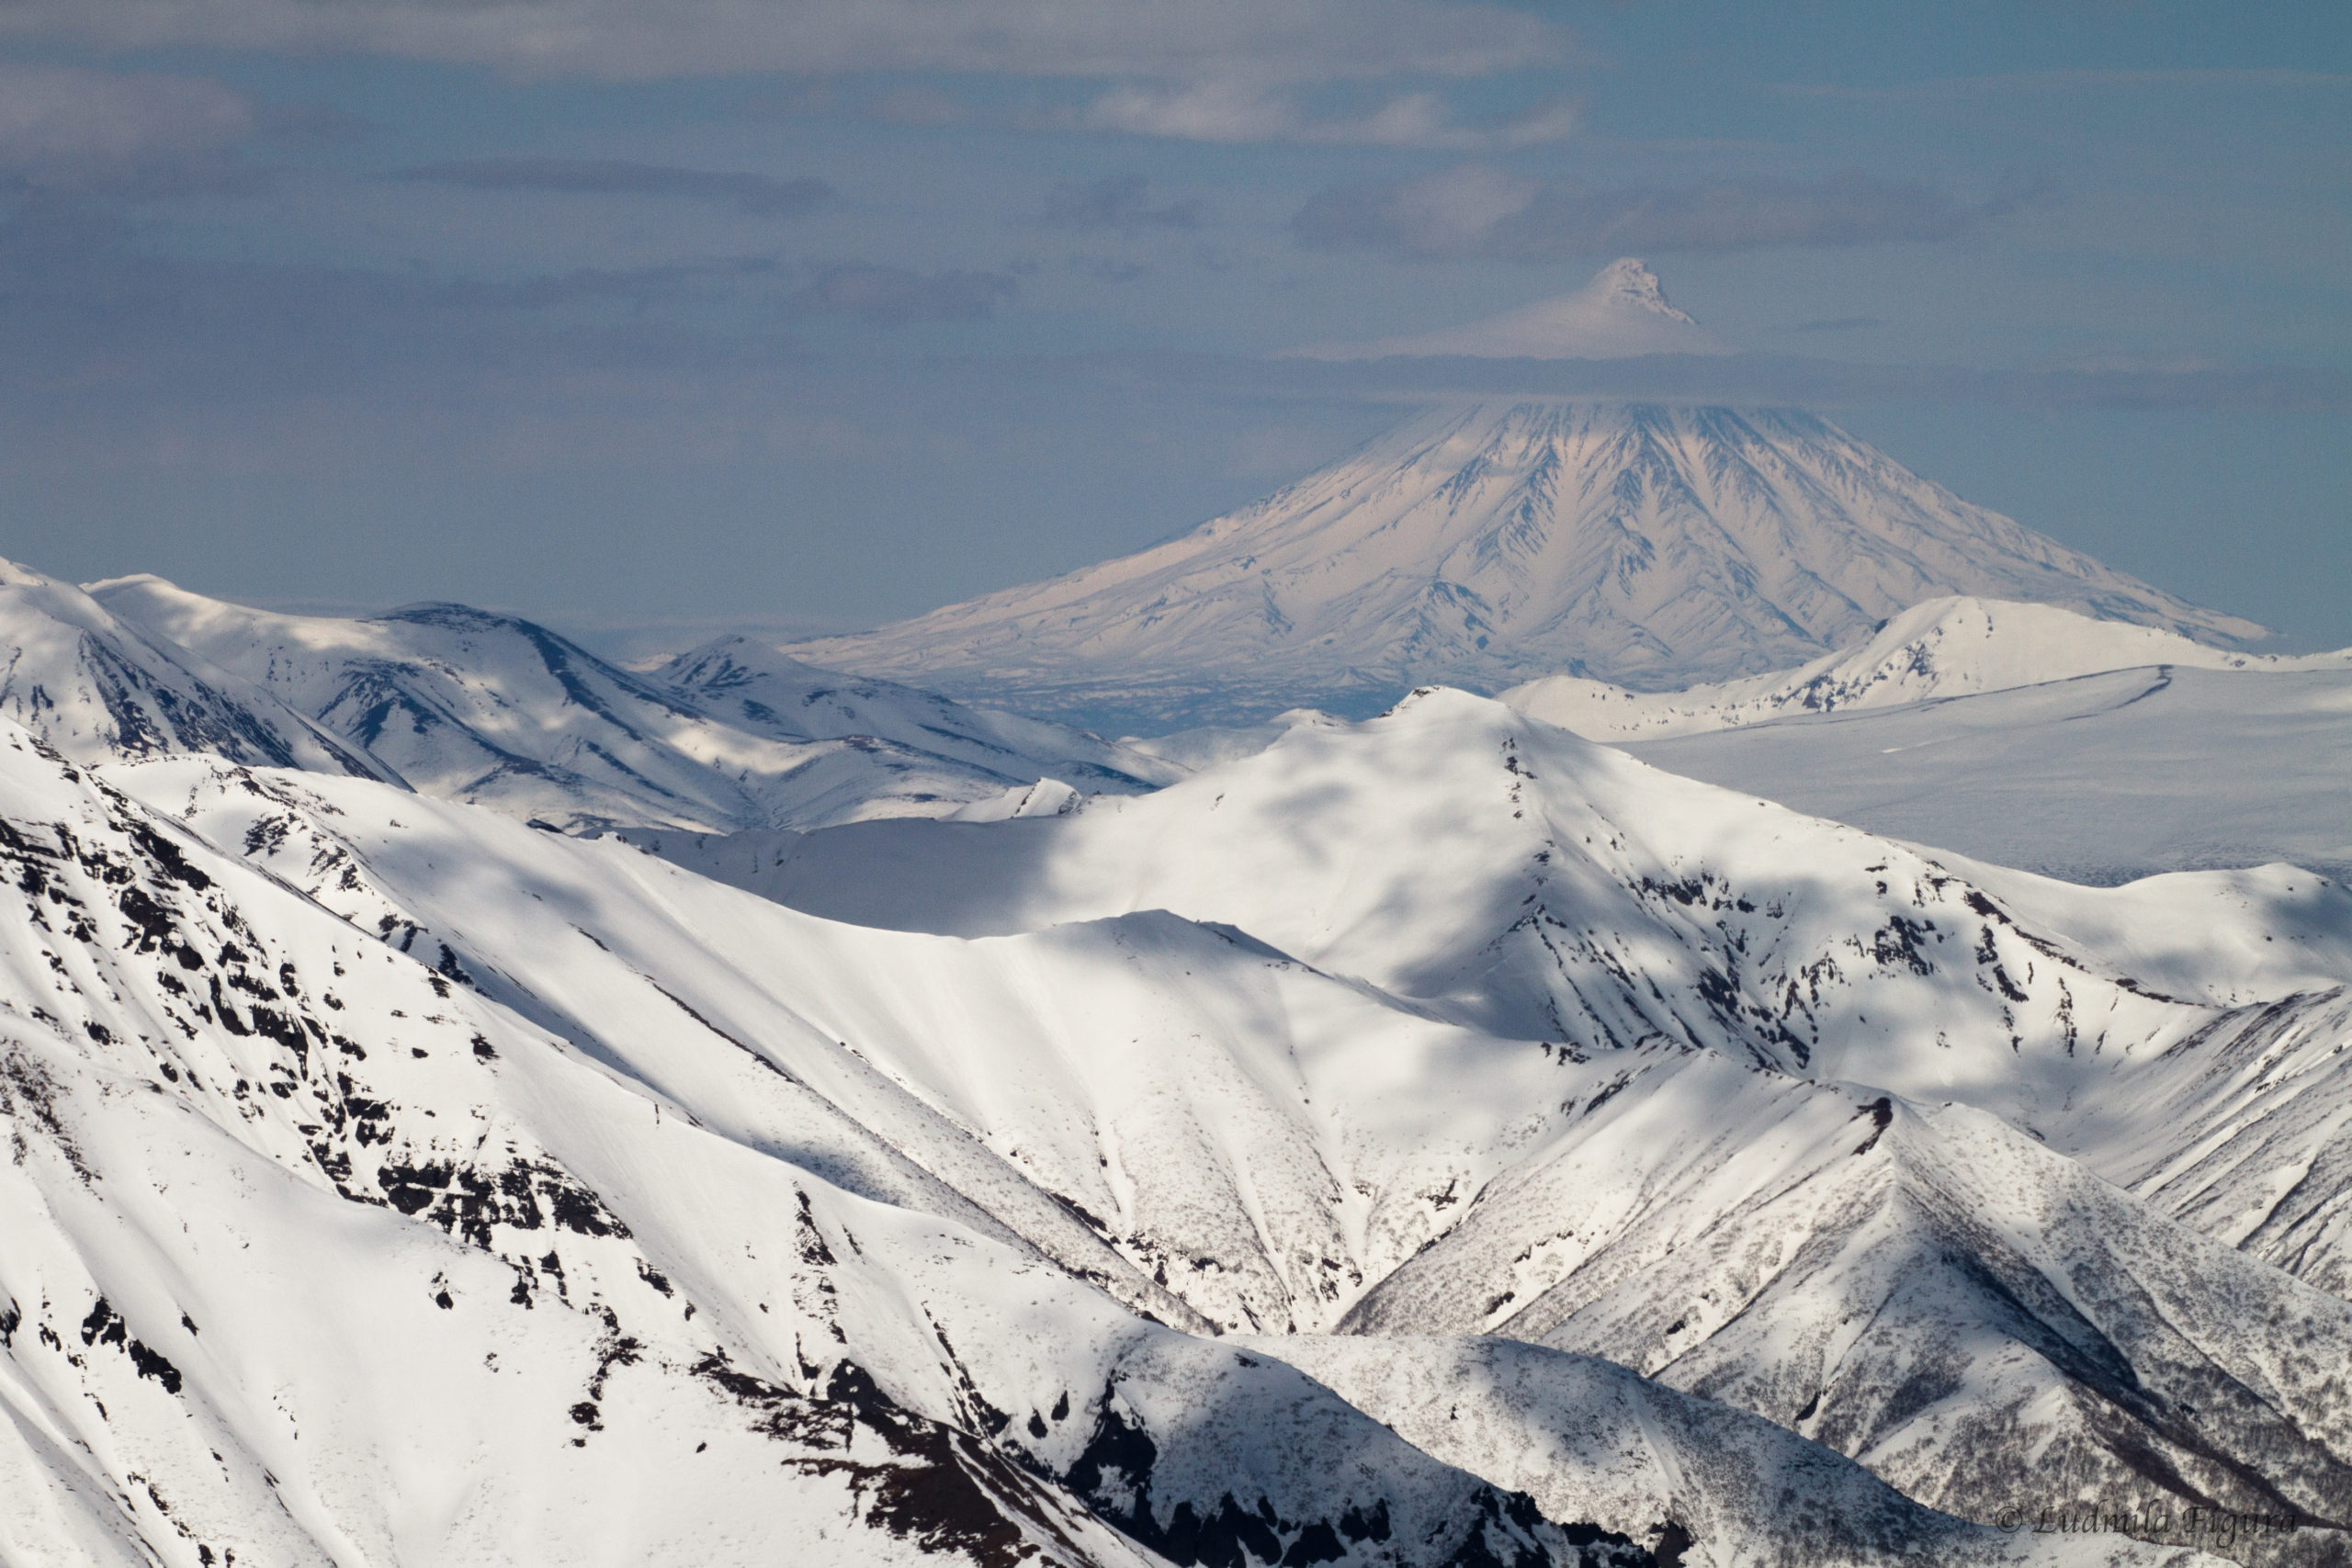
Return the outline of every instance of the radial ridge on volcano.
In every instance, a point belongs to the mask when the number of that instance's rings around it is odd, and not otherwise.
[[[1789,668],[1860,641],[1907,606],[1951,594],[2041,603],[2224,645],[2264,635],[2254,623],[2195,606],[1955,495],[1811,412],[1644,403],[1512,400],[1459,404],[1427,412],[1266,499],[1147,550],[876,629],[796,645],[808,660],[1105,725],[1230,723],[1303,705],[1368,713],[1413,684],[1440,682],[1488,692],[1539,676],[1564,672],[1654,691]]]

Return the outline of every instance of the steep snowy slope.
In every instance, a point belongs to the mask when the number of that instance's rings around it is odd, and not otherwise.
[[[780,1542],[828,1562],[1132,1563],[1642,1564],[1657,1561],[1792,1561],[1814,1518],[1759,1489],[1758,1466],[1838,1514],[1822,1562],[1853,1540],[1927,1563],[2188,1563],[2117,1535],[2052,1537],[1973,1529],[1887,1497],[1836,1457],[1599,1369],[1532,1385],[1572,1430],[1627,1432],[1626,1410],[1725,1450],[1709,1468],[1567,1443],[1543,1470],[1544,1503],[1498,1482],[1521,1445],[1454,1439],[1440,1461],[1266,1355],[1193,1338],[1133,1315],[916,1160],[931,1160],[1023,1224],[918,1102],[986,1050],[1015,1081],[1028,1032],[1084,993],[1101,1009],[1183,999],[1176,976],[1243,948],[1159,918],[1160,974],[1111,944],[972,943],[823,928],[623,848],[538,834],[476,809],[317,777],[173,761],[119,774],[226,838],[226,855],[0,731],[0,845],[17,890],[0,908],[0,1102],[14,1156],[1,1170],[0,1543],[30,1562],[772,1562]],[[1028,1017],[976,1016],[954,1048],[898,996],[960,945],[1019,977]],[[1248,961],[1359,1010],[1334,1022],[1319,1095],[1400,1044],[1348,1045],[1377,1000],[1254,954]],[[1480,1433],[1527,1426],[1529,1392],[1459,1375],[1451,1401]],[[481,932],[425,926],[382,901],[411,879],[470,913]],[[1200,1063],[1247,1040],[1232,1017],[1221,1041],[1181,1026],[1133,1054],[1129,1072],[1186,1038]],[[1099,1244],[1106,1287],[1185,1314]],[[500,1002],[500,993],[548,1018],[576,1004],[598,1027],[567,1038]],[[830,984],[797,1008],[754,1002],[747,987]],[[283,886],[267,867],[306,883],[383,940]],[[1259,1135],[1237,1116],[1216,1134],[1236,1154]],[[1228,997],[1227,974],[1205,976],[1198,1007]],[[932,1082],[890,1077],[930,1050]],[[1384,1418],[1410,1427],[1408,1401],[1385,1393]],[[1230,1085],[1201,1089],[1200,1105],[1236,1105]],[[1075,1059],[1049,1042],[1032,1071]]]
[[[700,1121],[897,1202],[944,1186],[1017,1237],[1164,1321],[1285,1326],[1540,1333],[1532,1303],[1611,1291],[1609,1351],[1789,1422],[1811,1395],[1817,1429],[1898,1482],[1971,1514],[2141,1495],[2334,1519],[2351,1436],[2337,1429],[2351,1308],[2098,1183],[2023,1137],[1959,1133],[1894,1098],[1968,1099],[2114,1156],[2208,1159],[2184,1219],[2280,1192],[2290,1170],[2337,1145],[2350,1084],[2318,1045],[2255,1138],[2233,1131],[2241,1108],[2121,1126],[2109,1103],[2208,1070],[2290,999],[2352,969],[2352,915],[2340,890],[2244,881],[2216,898],[2200,883],[2161,897],[1978,885],[1882,841],[1660,775],[1476,699],[1438,693],[1373,726],[1309,728],[1263,756],[1160,793],[1042,821],[871,824],[802,840],[870,902],[968,928],[985,912],[1007,936],[974,941],[823,924],[708,886],[622,846],[535,836],[460,807],[413,802],[395,829],[367,789],[306,782],[334,813],[202,763],[137,769],[139,793],[418,952],[652,1084]],[[2147,1315],[2096,1293],[2135,1291],[2149,1255],[2201,1257],[2200,1288]],[[2340,1256],[2340,1204],[2290,1237],[2305,1269]],[[2047,1246],[1951,1219],[1996,1208],[1986,1192],[2031,1215]],[[1721,1280],[1659,1266],[1694,1237],[1737,1264]],[[2029,1464],[2001,1411],[2044,1408]],[[1822,1325],[1885,1318],[1883,1339],[1822,1339]],[[2244,952],[2190,939],[2234,926]],[[1152,907],[1243,928],[1225,937]],[[1811,1374],[1783,1351],[1815,1344]]]
[[[1033,783],[1053,766],[1083,772],[1090,789],[1146,787],[1109,764],[1117,749],[1051,726],[1027,731],[914,692],[867,686],[855,708],[820,702],[817,671],[762,667],[736,650],[715,649],[680,662],[678,676],[699,682],[722,711],[706,711],[693,693],[611,666],[543,626],[449,604],[411,606],[367,621],[280,615],[192,595],[152,576],[93,584],[93,594],[115,612],[247,676],[394,769],[419,790],[564,826],[650,823],[703,829],[822,824],[898,814],[939,815]],[[1040,759],[1006,744],[1012,733],[1033,740],[1067,739]],[[874,717],[903,739],[845,728],[851,716]],[[763,703],[744,681],[781,686]],[[1167,769],[1138,756],[1136,762],[1164,778]]]
[[[0,710],[69,756],[84,761],[178,751],[206,751],[243,762],[394,778],[262,689],[203,659],[119,619],[81,590],[0,559]]]
[[[0,1540],[15,1562],[743,1562],[772,1561],[781,1542],[831,1562],[1147,1564],[1161,1558],[1441,1564],[1647,1564],[1647,1551],[1434,1461],[1286,1367],[1148,1324],[995,1226],[854,1196],[794,1162],[795,1147],[708,1125],[634,1070],[670,1056],[756,1056],[673,1007],[684,1045],[636,1038],[634,1063],[604,1061],[476,992],[447,952],[435,970],[350,926],[267,875],[209,851],[9,730],[0,731],[0,845],[15,886],[0,909],[0,1104],[12,1157],[0,1170]],[[371,784],[346,800],[477,818],[488,841],[597,863],[598,852]],[[304,777],[280,773],[266,786],[322,810]]]
[[[2333,1169],[2348,1086],[2332,1057],[2352,961],[2352,898],[2332,882],[2291,868],[2171,877],[2111,890],[2083,888],[1922,852],[1659,773],[1479,700],[1436,692],[1368,725],[1302,724],[1269,751],[1140,800],[1096,802],[1078,817],[984,829],[917,823],[861,826],[800,838],[664,851],[794,906],[867,923],[971,933],[1012,931],[1153,906],[1235,925],[1302,959],[1499,1034],[1561,1041],[1600,1060],[1618,1046],[1664,1039],[1819,1079],[1845,1078],[1932,1101],[1960,1098],[2097,1160],[2100,1172],[2135,1184],[2200,1148],[2196,1208],[2233,1240],[2339,1288],[2352,1280],[2342,1192],[2321,1181],[2297,1186],[2314,1160]],[[2305,1070],[2253,1071],[2290,1045],[2311,1055]],[[2232,1131],[2209,1141],[2202,1105]],[[2237,1091],[2217,1100],[2213,1085],[2244,1071]]]
[[[1792,671],[1674,692],[1644,693],[1572,676],[1547,676],[1501,692],[1498,699],[1531,716],[1597,740],[1636,741],[1719,730],[1806,715],[1877,709],[2054,682],[2111,671],[2154,668],[2270,672],[2352,672],[2352,649],[2301,657],[2256,655],[2211,647],[2163,628],[2091,618],[2054,605],[1956,597],[1928,601],[1894,616],[1867,642]]]
[[[1958,498],[1809,413],[1644,405],[1519,403],[1450,409],[1426,414],[1265,501],[1140,554],[946,608],[870,633],[821,639],[790,650],[823,664],[919,682],[952,693],[1004,692],[1037,712],[1119,714],[1136,730],[1250,719],[1301,704],[1365,712],[1418,682],[1442,681],[1487,691],[1561,671],[1656,690],[1785,668],[1868,637],[1882,621],[1921,601],[1957,594],[2047,602],[2217,642],[2259,635],[2252,624],[2196,608]]]
[[[1637,1064],[1594,1117],[1489,1188],[1461,1224],[1380,1284],[1347,1320],[1361,1334],[1486,1331],[1604,1357],[1686,1390],[1747,1409],[1853,1456],[1913,1498],[1959,1511],[2093,1501],[2141,1514],[2211,1499],[2234,1511],[2352,1523],[2352,1431],[2343,1421],[2352,1389],[2335,1342],[2352,1322],[2347,1303],[2165,1221],[2072,1162],[1978,1111],[1811,1092],[1701,1061]]]
[[[1886,1483],[1770,1422],[1645,1381],[1614,1363],[1490,1337],[1450,1336],[1253,1337],[1249,1346],[1300,1367],[1426,1450],[1499,1485],[1516,1485],[1552,1509],[1597,1517],[1656,1517],[1672,1521],[1688,1543],[1682,1561],[1691,1568],[1810,1568],[1897,1562],[1922,1550],[1922,1536],[1941,1536],[1928,1551],[1983,1551],[1965,1527],[1924,1525],[1915,1506]],[[2058,1517],[2054,1508],[2023,1522],[2049,1528]]]

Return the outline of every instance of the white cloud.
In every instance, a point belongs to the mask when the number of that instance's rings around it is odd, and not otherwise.
[[[1577,107],[1569,100],[1549,101],[1521,116],[1491,124],[1464,124],[1455,119],[1451,104],[1439,93],[1421,89],[1396,96],[1366,114],[1312,118],[1291,93],[1253,78],[1175,83],[1127,83],[1103,92],[1074,115],[1049,117],[1033,122],[1040,129],[1067,129],[1223,143],[1294,142],[1473,152],[1528,147],[1564,139],[1577,129]]]
[[[1209,82],[1171,87],[1124,85],[1102,94],[1081,112],[1077,122],[1082,129],[1147,136],[1217,142],[1252,142],[1293,139],[1300,129],[1298,113],[1287,98],[1256,85],[1229,82]]]
[[[219,183],[232,176],[228,155],[255,131],[256,112],[252,101],[216,80],[154,73],[119,73],[65,67],[0,62],[0,173],[36,187],[72,189],[169,188]]]
[[[1568,48],[1557,26],[1502,5],[1416,0],[18,0],[0,9],[0,31],[140,49],[181,45],[356,53],[491,65],[523,73],[625,78],[787,72],[816,75],[888,70],[987,72],[1023,76],[1285,81],[1373,79],[1406,72],[1463,78],[1559,62]]]

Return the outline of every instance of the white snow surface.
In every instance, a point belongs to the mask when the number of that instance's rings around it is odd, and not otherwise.
[[[421,791],[566,827],[650,824],[708,830],[827,824],[888,815],[944,815],[1053,773],[1095,790],[1137,790],[1179,775],[1177,768],[1069,728],[967,707],[924,692],[811,668],[741,637],[722,638],[645,674],[616,668],[533,622],[454,604],[416,604],[366,619],[286,615],[205,598],[148,575],[91,584],[93,595],[116,615],[263,686]]]
[[[0,558],[0,713],[33,728],[60,751],[83,762],[202,750],[242,762],[398,778],[254,683],[117,617],[83,590]]]
[[[2308,1476],[2314,1500],[2346,1485],[2341,1371],[2310,1334],[2352,1331],[2342,1293],[2350,1287],[2352,897],[2328,879],[2285,866],[2088,889],[1932,854],[1667,774],[1470,695],[1435,691],[1370,724],[1302,723],[1270,750],[1149,796],[1092,802],[1074,816],[985,825],[876,822],[787,840],[664,844],[662,852],[811,911],[875,927],[1021,941],[1166,910],[1455,1033],[1448,1052],[1386,1045],[1305,1056],[1297,1100],[1345,1131],[1280,1183],[1261,1166],[1219,1200],[1214,1173],[1171,1161],[1193,1212],[1181,1242],[1142,1252],[1123,1196],[1141,1164],[1084,1144],[1057,1160],[1080,1207],[1122,1203],[1109,1227],[1202,1312],[1228,1326],[1501,1334],[1598,1355],[1826,1440],[1915,1497],[1984,1518],[2005,1499],[2135,1497],[2135,1507],[2233,1485],[2232,1463]],[[1167,1035],[1130,1035],[1187,1083],[1212,1076]]]
[[[401,743],[422,783],[243,765],[204,745],[92,746],[95,765],[0,717],[0,1561],[747,1563],[793,1541],[826,1562],[1406,1563],[2188,1562],[2195,1546],[2321,1564],[2352,1523],[2352,894],[2289,864],[2086,888],[1919,849],[1660,771],[1483,697],[1430,689],[1363,724],[1301,712],[1246,757],[1194,736],[1136,764],[1193,773],[1152,795],[1087,795],[1057,774],[998,773],[945,820],[890,818],[798,831],[743,750],[838,726],[892,746],[941,721],[939,758],[977,778],[993,747],[1035,761],[1068,734],[722,644],[646,680],[596,663],[529,624],[439,605],[363,623],[264,624],[148,581],[108,586],[258,666],[254,680]],[[526,826],[524,795],[464,785],[466,759],[492,750],[553,771],[575,821],[639,824],[591,839]],[[703,751],[723,744],[756,811],[645,813],[649,799],[721,799]],[[2219,1541],[2186,1508],[2298,1517],[2287,1538]],[[1984,1528],[2087,1506],[2106,1521],[2086,1532]],[[635,815],[582,811],[592,786]]]
[[[2094,618],[2058,605],[1952,596],[1921,603],[1891,618],[1867,641],[1789,671],[1668,692],[1641,692],[1571,675],[1544,676],[1498,693],[1499,700],[1531,716],[1597,740],[1636,741],[1716,731],[1809,715],[1886,708],[2068,681],[2110,671],[2162,669],[2279,673],[2352,672],[2352,649],[2301,656],[2263,655],[2207,645],[2162,627]]]
[[[923,1110],[788,1010],[767,1008],[740,1039],[662,985],[727,986],[687,908],[723,924],[755,902],[625,850],[539,834],[476,808],[199,760],[164,761],[125,776],[225,825],[245,819],[257,866],[209,848],[9,728],[0,731],[0,843],[18,880],[0,916],[0,1110],[11,1144],[0,1192],[0,1546],[11,1562],[753,1563],[786,1549],[821,1562],[1146,1564],[1241,1547],[1270,1562],[1303,1536],[1342,1562],[1642,1563],[1637,1547],[1584,1534],[1585,1553],[1531,1504],[1433,1460],[1289,1368],[1149,1323],[846,1116],[775,1058],[831,1058],[826,1076],[920,1127]],[[601,1032],[555,1034],[488,992],[560,1014],[489,964],[396,918],[370,936],[271,873],[300,871],[343,913],[373,913],[391,872],[429,875],[457,849],[478,918],[541,949],[531,979],[605,974]],[[563,892],[635,929],[651,976],[543,906]],[[882,1198],[862,1197],[809,1168],[826,1163]],[[928,1157],[957,1145],[934,1117]],[[763,905],[771,927],[817,924]],[[679,895],[666,926],[644,903]]]
[[[1421,333],[1359,342],[1326,342],[1292,350],[1288,356],[1330,360],[1362,360],[1397,356],[1446,356],[1558,358],[1618,358],[1656,354],[1724,354],[1732,347],[1668,301],[1656,274],[1638,258],[1621,258],[1606,266],[1582,288],[1460,326]]]
[[[2254,624],[2197,608],[1955,496],[1816,417],[1801,412],[1520,401],[1447,408],[1423,414],[1269,499],[1140,553],[944,608],[876,631],[797,644],[795,655],[959,694],[990,693],[1032,711],[1087,715],[1138,730],[1250,722],[1301,704],[1362,714],[1430,681],[1489,691],[1562,672],[1655,691],[1785,669],[1869,638],[1885,620],[1924,601],[1958,595],[2047,603],[2220,644],[2261,635]]]

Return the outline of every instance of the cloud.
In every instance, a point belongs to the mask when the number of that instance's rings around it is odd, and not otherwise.
[[[1897,102],[2041,95],[2078,95],[2087,91],[2159,88],[2196,91],[2324,91],[2352,88],[2352,73],[2276,68],[2212,68],[2205,69],[2056,69],[1936,79],[1884,87],[1788,83],[1776,85],[1772,90],[1788,96],[1826,98],[1857,102]]]
[[[457,279],[439,285],[429,296],[435,304],[478,309],[538,310],[582,302],[617,300],[641,312],[658,302],[684,296],[697,282],[778,276],[785,268],[769,257],[740,257],[672,263],[634,268],[573,268],[561,273],[539,274],[511,280]]]
[[[1473,321],[1432,332],[1366,341],[1320,343],[1289,352],[1299,356],[1335,360],[1461,356],[1522,359],[1599,359],[1665,355],[1708,355],[1731,353],[1733,348],[1668,301],[1657,276],[1638,258],[1621,258],[1602,269],[1585,288]]]
[[[450,161],[401,170],[395,178],[480,190],[668,196],[728,205],[755,216],[794,216],[822,208],[838,200],[838,193],[826,180],[811,177],[779,179],[760,174],[707,171],[613,160],[531,157],[505,157]]]
[[[1150,206],[1148,178],[1138,174],[1112,175],[1086,184],[1071,182],[1057,186],[1046,200],[1043,220],[1052,226],[1085,230],[1108,230],[1130,232],[1151,229],[1189,231],[1200,228],[1203,219],[1198,202],[1180,201],[1158,207]]]
[[[1136,281],[1157,270],[1151,265],[1121,258],[1092,258],[1074,256],[1069,259],[1070,270],[1101,282],[1116,285]]]
[[[852,314],[877,326],[895,327],[921,321],[967,321],[986,319],[1018,292],[1014,278],[1001,274],[963,270],[922,274],[893,266],[855,263],[829,267],[787,299],[787,308],[800,314]]]
[[[1125,83],[1104,91],[1075,110],[1029,118],[1031,129],[1071,130],[1220,143],[1288,142],[1324,145],[1357,145],[1463,152],[1520,149],[1562,140],[1575,132],[1578,110],[1571,99],[1549,100],[1516,116],[1483,124],[1461,124],[1442,95],[1425,89],[1398,95],[1363,114],[1311,116],[1293,94],[1252,76],[1179,82]]]
[[[1455,356],[1344,362],[1299,357],[1247,360],[1223,355],[1104,356],[1089,360],[1038,361],[1038,373],[1090,378],[1123,387],[1154,386],[1229,397],[1330,399],[1412,405],[1494,398],[1599,398],[1708,404],[1838,406],[1919,402],[2015,407],[2337,412],[2352,408],[2352,372],[2285,367],[2112,364],[2030,369],[1985,369],[1950,366],[1867,364],[1779,355],[1654,354],[1624,358],[1550,359]]]
[[[1571,53],[1567,35],[1555,24],[1504,4],[1433,0],[17,0],[0,10],[0,29],[24,39],[52,39],[143,51],[185,46],[370,55],[496,67],[530,75],[627,78],[787,73],[810,76],[880,71],[975,71],[1026,77],[1250,78],[1272,81],[1366,80],[1407,73],[1465,78],[1559,63]]]
[[[37,190],[153,195],[199,189],[249,189],[260,175],[236,161],[237,150],[254,135],[261,118],[253,101],[217,80],[149,73],[122,73],[58,66],[0,62],[0,179]]]
[[[1653,186],[1595,190],[1541,183],[1474,164],[1411,180],[1340,187],[1316,195],[1292,220],[1294,234],[1312,249],[1373,249],[1416,259],[1483,258],[1546,262],[1612,254],[1742,250],[1782,246],[1829,247],[1958,238],[2048,194],[2046,186],[2024,186],[1970,202],[1939,186],[1913,182],[1886,182],[1854,174],[1816,181],[1747,179],[1678,187]]]
[[[926,128],[940,128],[962,123],[973,118],[968,106],[935,85],[922,83],[899,85],[871,102],[867,111],[872,118],[885,123]]]

